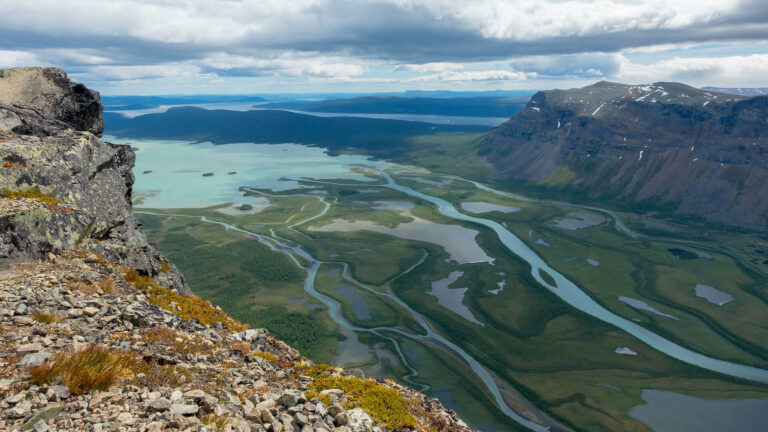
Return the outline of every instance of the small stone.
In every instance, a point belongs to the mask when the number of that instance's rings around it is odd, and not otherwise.
[[[27,313],[28,308],[26,304],[22,303],[18,305],[14,313],[16,314],[14,315],[26,315]]]
[[[277,402],[273,399],[267,399],[257,404],[256,405],[255,409],[260,410],[268,410],[276,406]]]
[[[171,395],[170,398],[171,401],[177,401],[183,398],[183,394],[182,392],[178,390],[174,390]]]
[[[203,400],[206,395],[206,393],[202,390],[197,389],[193,390],[190,390],[182,395],[186,398],[197,400]]]
[[[354,430],[364,429],[365,430],[369,430],[373,425],[373,421],[370,417],[366,412],[359,408],[355,408],[350,410],[345,413],[347,418],[347,425]]]
[[[123,424],[130,425],[134,423],[135,421],[134,417],[128,412],[123,412],[117,415],[116,421]]]
[[[300,412],[296,413],[295,418],[298,424],[301,425],[305,425],[309,424],[309,420],[307,416],[304,414]]]
[[[156,421],[149,423],[146,427],[147,432],[160,432],[164,430],[164,423],[159,421]]]
[[[327,410],[328,414],[332,416],[333,417],[335,417],[344,411],[344,410],[340,405],[336,404],[332,404]]]
[[[156,411],[166,411],[170,409],[172,403],[168,399],[164,398],[158,398],[149,402],[148,406],[151,410]]]
[[[20,346],[16,349],[16,353],[21,354],[34,353],[38,352],[42,350],[42,346],[38,343],[28,343],[30,344],[25,344]]]
[[[98,313],[99,311],[99,309],[94,307],[89,306],[82,309],[82,312],[86,315],[90,317],[92,317]]]
[[[349,420],[346,412],[342,412],[340,413],[334,417],[334,422],[336,426],[344,426],[348,424]]]
[[[285,393],[279,397],[278,402],[282,407],[289,408],[295,406],[298,402],[298,394],[289,392]]]
[[[71,393],[68,387],[63,385],[55,385],[50,387],[50,390],[52,390],[58,398],[62,400],[70,397]]]
[[[199,408],[197,405],[185,404],[174,404],[170,406],[170,410],[171,414],[188,415],[197,414]]]
[[[10,404],[16,404],[22,401],[23,401],[26,396],[26,392],[22,391],[22,392],[17,393],[10,396],[5,399],[5,403],[6,402]]]
[[[32,404],[30,401],[25,400],[17,404],[13,408],[9,410],[9,418],[22,418],[27,416],[31,412]]]
[[[50,430],[45,421],[41,420],[34,424],[33,429],[37,432],[46,432]]]
[[[39,366],[52,356],[52,354],[45,352],[39,353],[33,353],[25,355],[17,364],[20,367],[28,367]]]
[[[275,422],[274,421],[274,417],[268,409],[265,409],[261,411],[261,417],[262,423],[266,424]]]

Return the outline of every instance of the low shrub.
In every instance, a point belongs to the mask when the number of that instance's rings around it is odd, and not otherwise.
[[[185,296],[156,284],[150,276],[141,275],[133,268],[122,268],[122,273],[126,281],[130,283],[147,295],[149,303],[157,306],[177,315],[183,319],[197,319],[201,324],[210,325],[218,322],[227,327],[236,331],[244,331],[248,326],[233,319],[220,309],[215,307],[209,302],[194,296]]]
[[[372,380],[364,380],[354,377],[332,376],[321,376],[308,385],[317,392],[328,389],[341,389],[346,393],[347,399],[344,408],[349,409],[360,408],[366,412],[380,425],[386,425],[387,429],[394,430],[401,428],[414,428],[418,423],[410,411],[408,401],[400,395],[398,391],[392,388],[378,384]]]
[[[264,358],[267,362],[273,363],[278,361],[278,357],[270,353],[266,352],[258,352],[253,354],[253,356]]]

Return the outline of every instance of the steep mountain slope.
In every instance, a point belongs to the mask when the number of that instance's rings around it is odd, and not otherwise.
[[[243,432],[310,431],[367,432],[387,430],[409,431],[420,430],[471,431],[453,412],[445,409],[438,400],[390,382],[359,379],[346,371],[326,365],[316,365],[263,329],[248,329],[211,304],[191,295],[179,271],[149,244],[131,210],[134,154],[130,147],[101,142],[101,106],[98,93],[70,81],[62,70],[47,68],[26,68],[0,72],[0,325],[0,430],[238,431]]]
[[[755,228],[768,226],[768,202],[765,198],[768,187],[768,97],[747,98],[742,96],[703,91],[679,83],[660,83],[638,86],[601,82],[581,89],[539,92],[533,96],[524,110],[490,132],[480,147],[480,152],[494,166],[498,179],[517,179],[585,195],[592,199],[615,199],[634,206],[641,205],[699,216],[710,221]]]

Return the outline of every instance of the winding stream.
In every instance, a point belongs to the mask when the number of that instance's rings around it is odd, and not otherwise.
[[[387,182],[384,186],[430,202],[435,205],[442,214],[451,218],[481,225],[493,230],[508,250],[524,260],[531,266],[531,274],[534,279],[567,303],[592,316],[622,329],[655,349],[683,362],[712,371],[763,383],[768,383],[768,370],[715,359],[693,351],[676,344],[633,322],[619,316],[600,305],[584,292],[575,284],[551,267],[539,256],[523,242],[500,224],[491,220],[467,215],[460,212],[448,201],[422,193],[396,183],[388,173],[379,172]],[[554,286],[543,279],[539,269],[550,275],[555,281]],[[617,227],[620,221],[616,217]]]

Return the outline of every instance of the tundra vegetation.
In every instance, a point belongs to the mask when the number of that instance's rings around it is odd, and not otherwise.
[[[641,389],[658,388],[704,398],[765,398],[768,392],[765,385],[712,373],[676,361],[617,329],[569,306],[534,281],[528,264],[507,251],[492,231],[477,225],[448,218],[426,202],[370,183],[349,186],[323,185],[328,211],[319,197],[307,195],[305,189],[283,191],[262,214],[224,215],[217,208],[157,210],[138,214],[149,237],[183,271],[194,292],[251,326],[264,326],[314,360],[324,362],[338,361],[340,351],[352,349],[368,359],[347,365],[361,368],[371,376],[394,379],[437,396],[469,422],[508,429],[518,427],[493,404],[482,384],[464,363],[438,346],[408,335],[425,332],[397,298],[424,317],[431,327],[470,354],[491,371],[504,386],[517,391],[553,418],[578,430],[598,430],[598,424],[616,430],[649,430],[646,426],[629,415],[630,408],[642,403]],[[712,225],[694,220],[674,228],[639,213],[619,212],[618,216],[637,236],[619,230],[609,214],[549,201],[538,201],[486,192],[461,179],[420,173],[419,177],[395,175],[399,183],[450,202],[459,209],[462,202],[482,202],[519,208],[514,212],[490,211],[479,216],[499,222],[603,306],[679,344],[710,356],[763,368],[768,368],[768,341],[762,336],[768,323],[766,285],[768,240],[756,234],[712,230]],[[494,261],[459,264],[443,246],[367,230],[329,231],[321,228],[341,221],[359,226],[367,224],[397,228],[415,217],[437,224],[460,226],[477,232],[475,242]],[[308,260],[270,248],[269,237],[300,248],[321,263],[313,280],[316,291],[338,303],[342,319],[359,329],[352,340],[331,317],[328,307],[304,291]],[[454,271],[461,274],[448,288],[466,288],[461,302],[482,325],[478,325],[439,304],[430,293],[433,281],[444,279]],[[604,222],[579,229],[565,229],[555,224],[576,210],[603,216]],[[694,287],[700,283],[712,286],[734,297],[731,303],[718,305],[696,296]],[[622,296],[640,300],[677,320],[632,307],[618,299]],[[264,236],[263,240],[200,220],[200,216]],[[616,354],[617,347],[630,347],[637,356]],[[550,274],[540,275],[546,282],[555,283]],[[459,151],[449,141],[445,152]],[[450,187],[434,186],[449,179]]]

